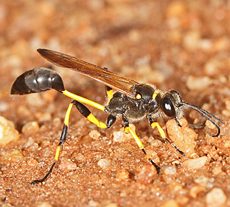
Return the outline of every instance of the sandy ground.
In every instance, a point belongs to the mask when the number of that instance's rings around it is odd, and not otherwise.
[[[34,206],[38,207],[65,206],[112,207],[121,206],[140,206],[144,207],[157,206],[170,207],[185,206],[207,207],[230,206],[230,152],[230,120],[230,59],[230,1],[172,1],[104,0],[86,1],[82,0],[50,1],[35,1],[17,0],[0,2],[0,144],[0,205],[5,207],[18,206]],[[99,129],[87,121],[75,109],[72,117],[68,137],[60,161],[49,178],[44,183],[32,186],[29,182],[43,176],[52,162],[61,131],[66,108],[70,100],[54,91],[24,96],[9,96],[10,88],[16,77],[25,71],[37,66],[47,66],[51,65],[38,55],[36,48],[47,48],[64,52],[110,69],[139,82],[153,84],[162,90],[177,89],[187,102],[197,105],[211,112],[223,120],[220,137],[214,138],[209,135],[216,132],[210,123],[193,111],[186,111],[182,129],[171,120],[159,120],[168,137],[187,153],[183,157],[171,146],[160,141],[158,131],[150,129],[146,120],[135,125],[137,132],[142,139],[148,153],[157,164],[162,167],[159,176],[130,136],[125,134],[120,120],[109,130]],[[104,86],[75,72],[55,67],[62,77],[68,90],[103,104],[106,100],[104,94]],[[99,118],[105,121],[106,115],[96,110],[90,109]],[[187,124],[204,123],[202,129],[194,129]]]

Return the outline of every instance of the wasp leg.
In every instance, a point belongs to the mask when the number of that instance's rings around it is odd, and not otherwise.
[[[62,91],[63,94],[68,97],[74,100],[83,104],[85,104],[93,107],[102,111],[105,111],[105,106],[102,105],[98,103],[83,97],[70,92],[66,90]]]
[[[113,125],[116,120],[116,117],[110,114],[107,119],[106,123],[99,121],[90,111],[86,106],[79,102],[75,100],[74,102],[73,100],[73,103],[81,114],[98,127],[103,129],[108,128],[109,128]]]
[[[70,114],[72,109],[73,103],[70,103],[66,112],[65,116],[64,123],[58,146],[56,147],[55,158],[54,156],[54,161],[47,173],[46,172],[45,176],[40,179],[35,180],[31,182],[31,184],[35,184],[44,182],[52,172],[53,169],[55,165],[59,159],[64,142],[65,143],[67,135],[68,128],[69,124]]]
[[[171,140],[167,138],[165,133],[161,126],[160,126],[158,122],[154,122],[150,121],[150,126],[151,124],[152,129],[157,128],[158,131],[162,139],[163,140],[167,142],[173,147],[181,154],[184,156],[185,155],[184,152],[181,151]]]
[[[106,94],[108,101],[107,99],[108,103],[109,103],[113,96],[113,92],[114,93],[112,88],[108,86],[105,86],[106,90]]]
[[[138,136],[137,135],[135,131],[131,129],[129,124],[128,120],[124,120],[126,119],[122,120],[124,121],[124,126],[125,132],[130,133],[134,139],[138,146],[144,153],[146,155],[147,155],[146,150],[145,152],[144,146],[142,142]],[[160,168],[150,157],[149,160],[154,167],[155,167],[158,174],[160,173]]]

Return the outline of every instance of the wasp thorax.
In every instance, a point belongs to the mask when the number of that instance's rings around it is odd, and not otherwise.
[[[144,84],[136,84],[138,85],[134,85],[132,91],[134,95],[137,100],[142,100],[146,102],[149,102],[152,98],[152,96],[154,92],[154,88],[148,85]]]

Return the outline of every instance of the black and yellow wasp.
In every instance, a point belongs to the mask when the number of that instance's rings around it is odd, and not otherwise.
[[[209,112],[194,105],[184,102],[177,91],[173,90],[166,92],[159,90],[152,86],[145,84],[139,84],[138,82],[122,77],[117,74],[112,72],[107,69],[91,64],[76,58],[62,53],[46,49],[38,49],[38,52],[49,61],[57,65],[74,70],[103,83],[106,87],[108,102],[105,106],[78,95],[72,93],[65,89],[62,79],[54,70],[42,67],[35,68],[20,75],[13,84],[11,90],[11,94],[24,94],[37,93],[51,89],[57,90],[72,100],[67,109],[64,120],[64,124],[59,143],[57,147],[53,163],[45,176],[40,179],[32,181],[32,184],[43,182],[51,173],[55,165],[59,159],[62,148],[66,140],[71,110],[74,105],[77,108],[81,114],[94,124],[100,128],[110,128],[115,122],[119,115],[122,119],[124,126],[126,132],[131,134],[140,149],[146,154],[144,146],[134,130],[130,128],[130,123],[132,123],[147,118],[152,128],[157,128],[162,139],[170,144],[182,154],[184,154],[166,137],[165,133],[157,121],[157,118],[163,114],[170,118],[174,118],[180,126],[179,120],[183,115],[184,109],[190,108],[198,112],[212,123],[216,127],[217,131],[214,136],[218,136],[220,133],[220,128],[218,124],[221,120]],[[88,105],[105,112],[109,114],[106,123],[99,121],[90,111],[85,105]],[[152,159],[148,159],[155,167],[158,173],[160,172],[160,168]]]

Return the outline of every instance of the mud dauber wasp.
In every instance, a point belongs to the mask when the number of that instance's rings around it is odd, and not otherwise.
[[[121,76],[106,69],[86,62],[74,57],[58,52],[46,49],[38,49],[37,51],[47,60],[57,65],[74,70],[105,84],[107,93],[108,102],[105,106],[70,92],[65,89],[62,79],[54,70],[42,67],[35,68],[20,75],[13,84],[11,90],[11,94],[24,94],[37,93],[52,89],[57,90],[72,100],[67,109],[64,120],[64,124],[60,138],[60,140],[55,153],[54,161],[47,173],[40,179],[32,181],[32,184],[40,183],[47,179],[59,159],[62,148],[66,140],[71,110],[74,105],[77,108],[79,112],[91,122],[100,128],[110,128],[115,122],[117,117],[121,115],[124,125],[125,131],[130,133],[136,142],[139,148],[146,154],[144,146],[134,130],[130,128],[130,123],[142,120],[142,119],[147,118],[152,128],[157,128],[161,137],[164,141],[169,142],[180,154],[185,154],[177,148],[174,143],[167,138],[164,131],[156,120],[160,116],[163,114],[170,118],[174,118],[180,126],[179,120],[183,115],[183,110],[190,108],[198,112],[208,120],[216,127],[217,131],[213,136],[215,137],[220,134],[220,127],[218,124],[221,120],[207,111],[196,106],[183,101],[179,93],[174,90],[164,92],[152,86],[145,84],[140,84],[133,80]],[[106,123],[99,121],[90,111],[85,105],[88,105],[105,112],[109,114]],[[155,167],[158,173],[160,172],[160,168],[152,159],[148,159]],[[114,93],[113,89],[117,90]]]

